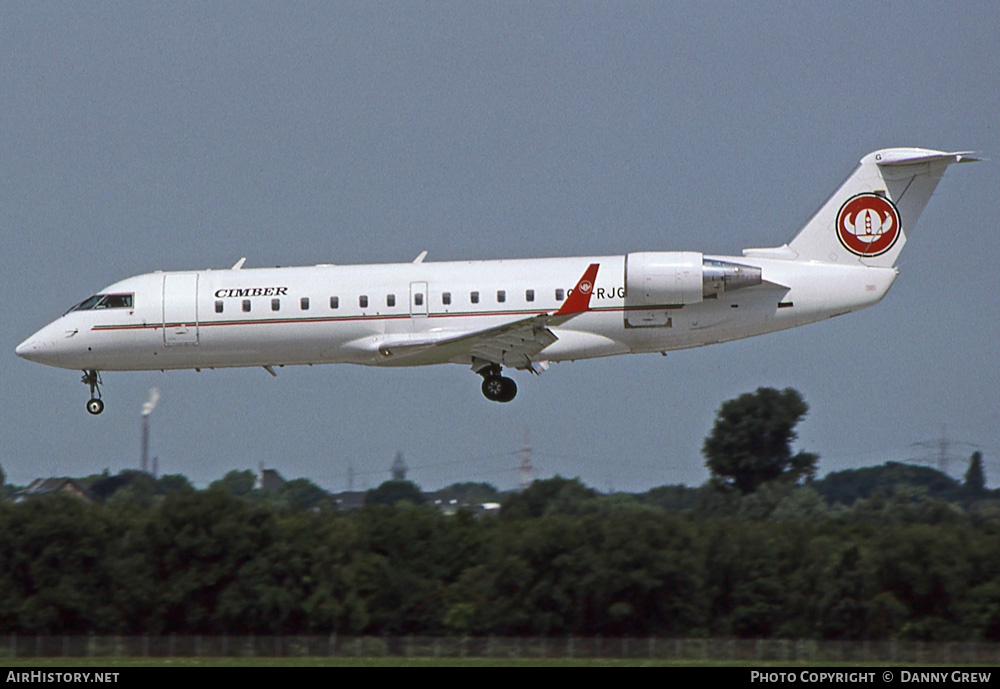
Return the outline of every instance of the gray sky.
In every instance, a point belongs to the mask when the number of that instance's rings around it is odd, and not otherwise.
[[[811,405],[797,447],[820,453],[822,473],[934,452],[910,446],[942,436],[981,447],[990,486],[1000,485],[1000,378],[998,374],[1000,217],[1000,3],[590,2],[0,3],[0,239],[5,298],[0,306],[0,461],[10,482],[138,467],[141,405],[154,385],[163,393],[152,419],[151,453],[159,457],[161,473],[184,473],[199,485],[259,463],[342,491],[352,465],[357,490],[381,484],[397,451],[403,451],[412,479],[428,490],[461,480],[516,486],[518,455],[528,431],[538,477],[577,476],[594,488],[638,491],[665,484],[699,484],[707,478],[700,446],[722,401],[761,386],[796,387]],[[249,266],[410,261],[425,249],[429,260],[616,254],[637,250],[689,250],[738,255],[742,248],[786,243],[867,152],[892,145],[979,151],[988,161],[950,168],[900,258],[900,276],[884,302],[868,310],[791,331],[695,350],[558,364],[540,378],[517,372],[518,399],[504,406],[483,399],[478,376],[459,366],[388,370],[343,366],[284,368],[275,380],[261,369],[104,374],[105,414],[87,415],[81,374],[19,360],[15,345],[72,305],[120,278],[159,269],[227,268],[244,255]],[[954,445],[949,452],[967,458],[971,445]]]

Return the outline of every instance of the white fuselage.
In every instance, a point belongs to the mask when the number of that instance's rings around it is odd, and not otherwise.
[[[231,269],[150,273],[114,283],[36,333],[17,348],[17,355],[45,364],[84,371],[83,381],[91,390],[88,412],[101,414],[100,371],[263,366],[273,374],[275,366],[330,363],[401,366],[460,363],[483,377],[482,392],[490,401],[510,402],[517,392],[515,381],[500,374],[503,367],[542,372],[550,362],[695,347],[778,331],[857,310],[881,301],[896,277],[895,261],[948,165],[978,160],[967,152],[947,152],[916,148],[889,148],[871,152],[787,245],[744,251],[741,257],[707,256],[697,252],[638,252],[615,256],[424,263],[425,252],[411,263],[242,270],[243,259]]]
[[[589,264],[600,264],[588,310],[550,330],[558,339],[531,358],[536,361],[557,361],[694,347],[777,331],[860,309],[880,301],[895,279],[896,269],[748,257],[703,257],[761,269],[761,284],[703,299],[681,299],[648,307],[653,316],[646,325],[635,313],[646,308],[626,298],[627,256],[590,257],[392,264],[159,272],[132,277],[108,286],[101,294],[133,295],[127,306],[73,310],[38,331],[16,349],[23,358],[69,369],[112,371],[337,363],[372,365],[422,365],[451,362],[469,364],[468,356],[455,356],[453,350],[428,348],[425,353],[398,362],[379,351],[381,345],[459,336],[556,311]]]

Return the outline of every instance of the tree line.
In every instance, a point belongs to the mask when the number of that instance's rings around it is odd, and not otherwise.
[[[980,458],[973,457],[962,484],[930,469],[895,464],[814,478],[815,455],[790,452],[795,422],[773,425],[775,411],[761,413],[771,449],[745,429],[729,432],[722,409],[711,437],[728,435],[730,444],[718,456],[739,459],[712,469],[713,478],[702,487],[666,486],[636,495],[601,495],[573,478],[537,481],[524,491],[501,496],[483,483],[456,486],[470,495],[496,497],[502,508],[484,516],[464,508],[451,516],[421,501],[418,488],[392,481],[369,493],[365,508],[341,512],[325,493],[304,480],[268,497],[253,489],[250,472],[232,472],[205,490],[196,490],[182,477],[91,476],[96,502],[58,495],[0,503],[0,632],[24,634],[265,634],[735,637],[841,639],[1000,640],[1000,499],[985,487]],[[797,421],[806,412],[789,391],[756,395],[765,407],[774,401]],[[745,426],[761,409],[751,408],[731,418]],[[743,432],[749,445],[731,444]],[[706,439],[706,461],[714,457]]]
[[[470,510],[449,516],[429,505],[373,505],[350,513],[327,508],[296,509],[261,503],[217,489],[170,494],[152,508],[126,503],[88,503],[72,497],[48,497],[0,505],[0,630],[25,634],[440,634],[562,636],[726,636],[759,638],[1000,640],[1000,524],[953,510],[943,520],[937,511],[923,512],[910,494],[892,508],[894,498],[838,514],[816,512],[810,487],[792,487],[773,507],[740,505],[732,515],[706,513],[707,505],[673,513],[632,496],[601,496],[574,479],[542,480],[506,501],[499,514],[477,519]]]

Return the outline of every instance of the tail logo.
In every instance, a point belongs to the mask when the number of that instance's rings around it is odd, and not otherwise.
[[[887,252],[895,243],[900,235],[901,227],[899,214],[895,206],[888,200],[882,196],[870,193],[863,193],[850,198],[839,210],[837,222],[837,235],[842,245],[853,254],[864,257],[875,257]]]

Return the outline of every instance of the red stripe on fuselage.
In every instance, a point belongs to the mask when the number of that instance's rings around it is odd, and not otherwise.
[[[413,316],[409,313],[392,315],[388,314],[273,319],[210,321],[168,323],[165,327],[174,327],[186,325],[196,325],[200,327],[236,326],[247,325],[279,325],[313,323],[356,322],[364,321],[418,319],[523,316],[545,315],[552,312],[545,310],[510,310],[506,311],[472,312],[444,312]],[[588,311],[603,313],[622,312],[640,310],[644,311],[681,309],[684,305],[644,305],[640,306],[589,307]],[[146,324],[104,325],[93,325],[91,331],[102,331],[160,329],[164,327],[164,323],[144,323]]]

